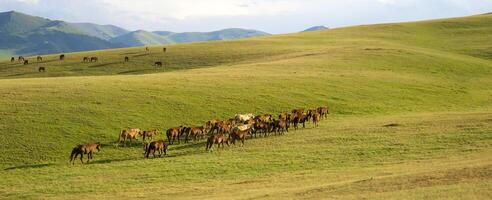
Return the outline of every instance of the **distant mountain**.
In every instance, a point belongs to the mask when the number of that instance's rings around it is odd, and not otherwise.
[[[130,46],[136,46],[149,45],[162,44],[183,43],[204,41],[221,40],[227,40],[245,38],[268,35],[270,34],[264,32],[252,30],[233,28],[210,32],[193,32],[177,33],[165,31],[161,31],[149,32],[140,30],[138,31],[132,32],[110,39],[110,41],[116,43],[121,43]]]
[[[73,25],[69,23],[61,21],[44,19],[44,18],[30,16],[19,12],[10,11],[8,12],[0,13],[0,49],[8,49],[18,54],[24,55],[37,54],[42,54],[90,50],[123,47],[123,45],[113,43],[94,37]]]
[[[153,32],[149,32],[141,30],[137,30],[139,31],[130,32],[126,34],[110,39],[109,41],[113,43],[120,43],[125,45],[126,46],[141,46],[145,45],[162,44],[166,44],[173,43],[173,42],[168,40],[167,37]]]
[[[92,36],[97,37],[101,39],[108,40],[115,37],[125,34],[129,33],[130,31],[124,29],[113,25],[100,25],[89,23],[72,23],[72,25],[76,27],[80,30]]]
[[[309,32],[313,31],[326,30],[330,28],[323,26],[316,26],[309,28],[301,32]]]
[[[233,28],[210,32],[200,32],[178,33],[166,31],[159,31],[149,32],[144,30],[132,31],[132,32],[116,26],[110,25],[100,25],[89,23],[72,23],[56,20],[51,20],[33,16],[13,11],[0,13],[0,50],[6,50],[13,53],[22,55],[41,54],[93,50],[112,48],[135,46],[179,43],[218,40],[226,40],[268,35],[268,33],[259,31]]]

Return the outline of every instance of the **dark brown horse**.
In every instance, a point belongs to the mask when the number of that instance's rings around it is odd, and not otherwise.
[[[97,62],[98,61],[98,57],[91,57],[90,60],[90,62]]]
[[[88,57],[84,57],[83,60],[83,62],[89,62],[90,61]]]
[[[78,155],[80,155],[80,160],[83,165],[83,155],[86,154],[88,155],[87,163],[93,158],[93,154],[96,150],[99,151],[101,146],[100,143],[93,143],[89,144],[80,144],[74,147],[71,153],[70,157],[70,161],[73,165]]]
[[[167,48],[165,46],[163,49],[163,52],[166,52]]]
[[[39,67],[38,70],[38,72],[45,72],[45,67]]]
[[[145,156],[143,157],[148,158],[151,152],[152,152],[154,159],[155,157],[155,153],[156,151],[159,152],[159,157],[163,156],[162,155],[163,152],[165,156],[166,154],[167,156],[167,151],[168,145],[162,140],[157,140],[159,141],[154,141],[149,144],[145,143],[144,144]]]
[[[37,56],[37,61],[39,61],[37,62],[42,61],[42,57],[41,56]]]
[[[27,65],[29,64],[29,61],[28,60],[24,60],[24,63],[22,64]]]
[[[160,62],[156,62],[155,61],[154,66],[162,67],[163,63],[162,65],[162,62],[158,61]]]
[[[127,55],[124,59],[125,62],[129,62],[129,57]]]
[[[302,113],[301,115],[296,115],[293,120],[293,125],[295,130],[299,129],[298,128],[298,124],[302,124],[304,129],[305,127],[305,122],[308,121],[308,118],[306,113]]]
[[[11,57],[11,62],[14,62],[15,60],[15,58],[13,57]]]
[[[180,143],[180,137],[184,129],[184,127],[182,126],[179,127],[171,128],[166,131],[166,134],[169,144],[173,145],[177,137],[178,143],[179,145]]]
[[[63,54],[62,53],[59,57],[59,60],[64,60],[65,59],[65,55]]]
[[[225,134],[216,134],[218,135],[214,135],[210,136],[207,140],[206,147],[207,152],[210,148],[211,150],[214,143],[218,145],[216,146],[219,148],[221,144],[223,149],[224,147],[224,143],[226,143],[229,147],[229,142],[227,136],[226,138]]]

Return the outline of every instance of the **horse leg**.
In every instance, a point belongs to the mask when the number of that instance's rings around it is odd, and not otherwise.
[[[80,160],[83,165],[83,153],[80,153]]]

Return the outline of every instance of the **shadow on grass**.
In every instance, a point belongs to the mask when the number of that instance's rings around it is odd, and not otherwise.
[[[36,168],[41,168],[51,166],[55,164],[33,164],[31,165],[24,165],[16,166],[3,169],[6,170],[21,169]]]

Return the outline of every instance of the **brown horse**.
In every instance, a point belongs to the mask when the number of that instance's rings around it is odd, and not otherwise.
[[[154,65],[155,66],[162,67],[163,63],[162,65],[162,62],[158,61],[159,62],[155,62]]]
[[[141,132],[142,137],[142,141],[145,141],[146,138],[150,138],[152,141],[152,138],[158,134],[158,133],[157,129],[153,128],[147,130],[145,130]]]
[[[214,135],[210,136],[207,140],[206,147],[207,152],[210,148],[211,150],[214,143],[217,144],[218,149],[222,143],[222,148],[224,148],[224,143],[226,143],[229,147],[229,142],[227,136],[226,138],[225,134],[216,134],[218,135]]]
[[[95,150],[100,151],[100,147],[101,147],[100,143],[93,143],[89,144],[80,144],[74,147],[71,153],[70,158],[70,162],[71,162],[73,166],[76,158],[77,158],[78,155],[80,155],[80,160],[83,165],[83,155],[86,154],[88,155],[88,158],[86,163],[89,163],[90,159],[94,158],[93,157],[93,152],[94,154]]]
[[[98,57],[91,57],[90,60],[90,62],[97,62],[98,61]]]
[[[22,56],[19,56],[18,59],[19,62],[24,61],[26,59]]]
[[[186,135],[185,139],[185,143],[189,143],[187,142],[192,138],[194,139],[192,140],[197,140],[198,137],[203,137],[205,134],[205,127],[203,126],[199,126],[201,127],[190,127],[188,128],[184,131]]]
[[[28,60],[24,60],[24,63],[22,64],[27,65],[29,64],[29,61]]]
[[[62,53],[59,57],[59,60],[64,60],[65,59],[65,55],[63,54]]]
[[[125,147],[126,146],[126,142],[128,138],[130,141],[130,143],[132,143],[132,139],[137,139],[137,136],[140,135],[141,135],[141,130],[137,128],[132,128],[130,129],[124,129],[120,132],[119,139],[119,143],[123,143]]]
[[[11,57],[11,62],[14,62],[15,60],[15,58],[13,57]]]
[[[167,48],[165,46],[163,49],[163,52],[166,52],[167,50]]]
[[[327,118],[327,116],[329,113],[328,107],[319,107],[318,106],[317,111],[321,116],[322,117]]]
[[[293,109],[291,112],[291,113],[294,118],[295,116],[303,114],[305,110],[304,108],[296,108],[298,109]]]
[[[45,72],[46,68],[45,70],[45,67],[39,67],[38,70],[38,72]]]
[[[218,133],[218,124],[221,123],[222,123],[222,121],[218,119],[215,119],[207,121],[205,125],[205,129],[209,131],[208,132],[209,134],[213,134],[214,130],[217,130]]]
[[[321,118],[321,115],[320,114],[316,112],[316,114],[315,112],[312,116],[312,120],[315,127],[318,127],[318,124]]]
[[[301,115],[296,115],[293,120],[294,129],[296,130],[298,129],[298,125],[299,123],[303,125],[303,128],[305,128],[305,123],[308,119],[308,118],[306,113],[302,113]]]
[[[149,144],[146,143],[144,144],[145,156],[143,157],[148,158],[151,152],[152,152],[154,159],[155,157],[155,153],[156,151],[159,152],[159,157],[163,156],[162,155],[163,152],[165,156],[166,154],[167,156],[167,151],[168,145],[162,140],[157,140],[159,141],[154,141]]]
[[[124,59],[125,62],[129,62],[129,57],[127,55]]]
[[[88,57],[84,57],[83,60],[83,62],[89,62],[90,61]]]
[[[238,140],[240,140],[242,144],[242,146],[244,146],[244,142],[246,138],[247,135],[252,133],[252,127],[250,127],[246,129],[242,130],[236,127],[236,128],[233,129],[231,134],[228,137],[233,140],[231,141],[235,146],[235,141]]]
[[[166,131],[166,135],[169,143],[172,145],[176,139],[177,137],[178,143],[179,145],[180,143],[180,137],[183,132],[184,128],[185,127],[181,126],[179,127],[171,128]]]
[[[283,119],[280,119],[275,121],[274,131],[280,135],[284,133],[284,131],[288,132],[289,130],[288,131],[289,127],[289,124],[287,120]]]
[[[37,62],[42,61],[42,57],[41,56],[37,56],[37,61],[39,61]]]

